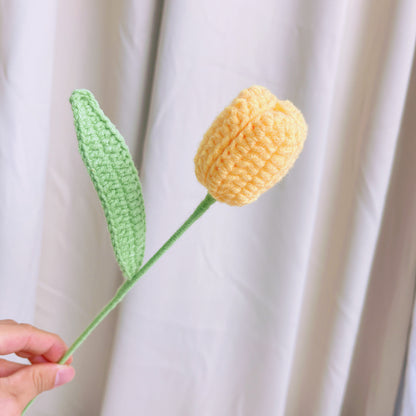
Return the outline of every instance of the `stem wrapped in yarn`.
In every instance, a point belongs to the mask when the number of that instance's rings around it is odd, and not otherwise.
[[[279,181],[289,171],[302,149],[307,133],[307,126],[301,113],[290,101],[280,101],[264,87],[254,86],[243,91],[216,119],[204,136],[195,158],[195,170],[197,178],[209,190],[204,199],[182,225],[142,267],[145,238],[144,204],[141,192],[141,185],[128,150],[120,134],[100,109],[92,94],[87,90],[76,91],[71,100],[74,106],[75,121],[81,152],[104,208],[117,259],[127,279],[114,296],[80,335],[61,359],[61,365],[73,354],[99,324],[122,300],[133,286],[191,225],[203,215],[216,200],[232,205],[242,206],[253,201]],[[26,407],[22,414],[31,406],[32,400]],[[133,253],[128,252],[131,244]],[[119,221],[122,216],[127,220]],[[105,168],[101,169],[104,161]]]

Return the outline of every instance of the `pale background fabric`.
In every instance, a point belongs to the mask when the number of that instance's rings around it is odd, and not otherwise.
[[[217,203],[162,258],[75,354],[76,379],[66,386],[40,396],[29,415],[268,416],[289,415],[416,415],[416,330],[411,324],[416,271],[416,66],[414,62],[416,31],[416,2],[412,0],[277,0],[132,1],[88,0],[27,2],[2,0],[0,8],[0,317],[30,322],[61,335],[70,345],[122,283],[98,198],[79,155],[68,97],[75,88],[90,88],[127,141],[141,174],[147,217],[147,259],[187,217],[206,193],[193,174],[193,157],[203,134],[218,113],[244,88],[256,84],[266,86],[281,99],[290,99],[302,110],[309,125],[309,135],[302,155],[286,179],[250,206],[236,208]]]

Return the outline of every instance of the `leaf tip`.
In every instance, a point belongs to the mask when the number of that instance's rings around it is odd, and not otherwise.
[[[72,93],[69,100],[73,108],[79,105],[83,100],[90,101],[96,101],[94,96],[91,91],[90,91],[86,89],[77,89],[72,92]]]

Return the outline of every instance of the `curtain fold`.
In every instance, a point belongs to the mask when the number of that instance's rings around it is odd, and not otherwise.
[[[396,159],[391,182],[389,198],[386,205],[389,209],[387,210],[385,231],[394,235],[394,240],[388,245],[384,245],[384,252],[380,255],[385,258],[383,266],[391,270],[390,274],[401,280],[408,278],[408,284],[402,287],[407,293],[401,293],[395,289],[389,281],[385,280],[385,292],[394,294],[388,297],[384,296],[384,300],[378,308],[383,308],[385,319],[389,324],[390,332],[385,331],[380,334],[383,338],[379,339],[380,352],[385,357],[391,344],[398,343],[404,335],[404,329],[395,325],[395,314],[398,309],[398,304],[405,298],[415,297],[414,280],[416,276],[416,237],[415,228],[408,225],[416,223],[416,182],[410,178],[416,178],[416,166],[415,162],[416,148],[415,132],[416,128],[416,120],[414,116],[414,109],[416,105],[416,53],[413,59],[412,74],[408,90],[406,105],[401,125],[399,145],[396,154]],[[414,414],[416,410],[416,402],[415,389],[416,385],[415,372],[416,337],[415,318],[416,311],[413,303],[413,316],[409,330],[409,339],[406,359],[403,363],[403,376],[402,385],[396,401],[396,414],[406,416]],[[384,359],[382,368],[378,369],[378,373],[387,372],[392,373],[390,366],[396,365],[395,374],[399,365],[398,358],[396,363]],[[389,387],[390,379],[385,379],[383,384],[384,390]],[[381,342],[389,337],[389,342]],[[358,377],[358,364],[356,371]],[[361,344],[365,344],[365,338]]]
[[[287,177],[253,204],[240,208],[217,203],[153,266],[121,304],[74,355],[77,376],[72,383],[41,396],[30,410],[32,415],[217,415],[318,415],[411,415],[414,405],[414,335],[411,323],[416,272],[415,121],[415,76],[416,4],[413,0],[293,1],[132,1],[47,2],[30,6],[0,0],[0,188],[4,197],[0,209],[0,317],[28,321],[61,335],[69,345],[108,301],[122,282],[100,204],[78,152],[68,97],[75,88],[89,88],[125,138],[141,175],[147,218],[146,261],[182,223],[207,193],[194,176],[193,158],[202,137],[217,114],[244,88],[256,84],[267,86],[278,98],[292,100],[303,112],[310,128],[304,151]],[[403,393],[397,394],[403,373]]]
[[[391,265],[387,268],[377,252],[396,239],[393,230],[384,233],[383,222],[386,209],[400,209],[398,198],[387,207],[385,201],[389,186],[395,151],[399,139],[401,123],[415,43],[416,28],[414,24],[415,8],[412,2],[391,2],[367,2],[365,9],[358,2],[349,6],[346,26],[350,29],[344,38],[335,91],[320,197],[305,293],[302,303],[302,315],[286,414],[301,414],[309,408],[316,409],[316,414],[392,414],[406,345],[406,335],[412,298],[414,274],[408,272],[396,281],[394,265],[399,266],[401,259],[400,252],[395,252],[396,257],[388,258]],[[384,325],[375,321],[377,315],[384,316],[379,309],[384,296],[389,297],[393,293],[386,291],[387,281],[391,290],[400,291],[403,297],[390,313],[396,313],[397,320]],[[393,332],[398,329],[401,336],[395,340],[383,339],[381,344],[382,331]],[[380,372],[390,379],[389,388],[382,388],[383,382],[374,376]],[[389,372],[381,372],[384,365],[383,360],[388,360],[391,367]],[[376,355],[377,344],[388,357]],[[411,136],[408,130],[403,140],[410,140]],[[367,315],[372,317],[371,323],[367,323]],[[368,326],[373,330],[368,338]],[[415,235],[411,226],[408,233]],[[388,345],[391,351],[383,351]]]
[[[38,5],[25,5],[20,1],[14,2],[2,2],[0,9],[0,186],[2,197],[0,212],[0,291],[1,295],[0,316],[21,321],[33,321],[36,299],[36,287],[38,278],[42,233],[44,198],[50,135],[53,62],[53,53],[55,34],[56,4],[52,1],[46,1]]]

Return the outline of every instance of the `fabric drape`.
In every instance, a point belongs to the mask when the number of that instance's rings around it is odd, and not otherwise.
[[[416,409],[412,318],[416,264],[415,66],[416,4],[413,0],[219,1],[113,1],[29,2],[0,0],[0,188],[3,198],[0,208],[0,317],[29,322],[60,335],[70,345],[122,283],[99,200],[79,155],[69,102],[70,93],[79,87],[91,90],[126,140],[140,172],[147,216],[146,261],[186,219],[207,193],[195,178],[193,160],[199,141],[217,114],[243,89],[254,84],[263,85],[281,99],[291,99],[303,112],[310,130],[302,154],[287,178],[253,204],[237,209],[217,202],[141,280],[124,301],[78,350],[73,359],[77,374],[74,382],[39,397],[30,410],[30,415],[196,415],[201,416],[260,415],[410,415]]]

